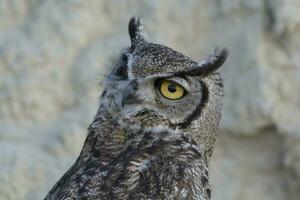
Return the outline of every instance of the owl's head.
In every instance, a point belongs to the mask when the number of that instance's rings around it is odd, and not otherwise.
[[[216,71],[223,64],[227,57],[227,51],[223,49],[216,49],[211,55],[199,62],[195,61],[188,57],[168,47],[158,44],[150,43],[138,18],[132,18],[129,23],[129,33],[132,45],[123,52],[118,63],[113,70],[107,80],[104,92],[102,96],[102,104],[113,118],[116,118],[121,125],[130,129],[168,129],[179,130],[183,132],[191,134],[196,141],[204,145],[205,151],[209,151],[210,143],[214,143],[215,134],[220,118],[221,102],[223,94],[222,85],[222,81]]]

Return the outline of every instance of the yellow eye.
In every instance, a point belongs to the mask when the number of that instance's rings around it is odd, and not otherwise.
[[[178,84],[171,81],[166,80],[162,80],[158,86],[161,94],[165,97],[172,100],[177,100],[184,96],[185,92],[185,89],[181,86]]]

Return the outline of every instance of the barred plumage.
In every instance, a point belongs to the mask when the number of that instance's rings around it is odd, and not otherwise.
[[[218,49],[211,55],[199,63],[184,55],[170,48],[149,42],[138,18],[132,18],[129,23],[129,32],[131,39],[131,47],[125,49],[105,82],[105,86],[97,113],[89,128],[89,132],[80,155],[74,164],[54,186],[46,197],[45,200],[90,199],[193,199],[205,200],[210,199],[211,193],[208,174],[208,162],[212,153],[216,137],[216,132],[219,122],[223,95],[222,80],[215,71],[222,65],[228,55],[226,50]]]

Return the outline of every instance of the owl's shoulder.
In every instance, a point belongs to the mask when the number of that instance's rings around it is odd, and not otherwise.
[[[94,150],[88,153],[92,156],[84,159],[79,159],[67,173],[57,185],[53,192],[53,198],[63,197],[82,198],[90,198],[95,197],[103,199],[165,199],[171,197],[180,197],[184,198],[191,197],[195,199],[204,195],[208,196],[210,191],[210,186],[208,180],[208,176],[206,160],[197,144],[187,135],[166,129],[157,128],[156,130],[141,131],[136,137],[128,141],[115,157],[111,157],[110,160],[103,159],[104,155]]]

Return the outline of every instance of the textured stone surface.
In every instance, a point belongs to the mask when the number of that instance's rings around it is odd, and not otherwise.
[[[264,131],[264,132],[255,137],[249,136],[225,135],[221,135],[218,140],[218,145],[215,151],[214,158],[211,163],[212,178],[213,184],[213,199],[240,200],[240,199],[247,200],[255,199],[266,200],[280,200],[287,199],[288,192],[286,190],[287,181],[282,159],[283,148],[282,137],[271,131]]]
[[[165,44],[198,59],[210,52],[215,45],[226,46],[230,51],[230,57],[221,71],[224,78],[226,96],[218,146],[211,164],[211,172],[214,185],[213,199],[297,199],[300,194],[300,35],[300,4],[298,0],[227,0],[147,1],[127,0],[123,1],[109,0],[67,0],[63,1],[55,0],[1,0],[0,5],[0,169],[0,199],[18,200],[23,199],[27,200],[42,199],[52,185],[72,163],[78,154],[85,137],[86,129],[96,110],[98,98],[101,88],[99,84],[109,68],[111,58],[120,52],[121,48],[129,44],[127,33],[127,22],[132,15],[142,15],[152,41]]]

